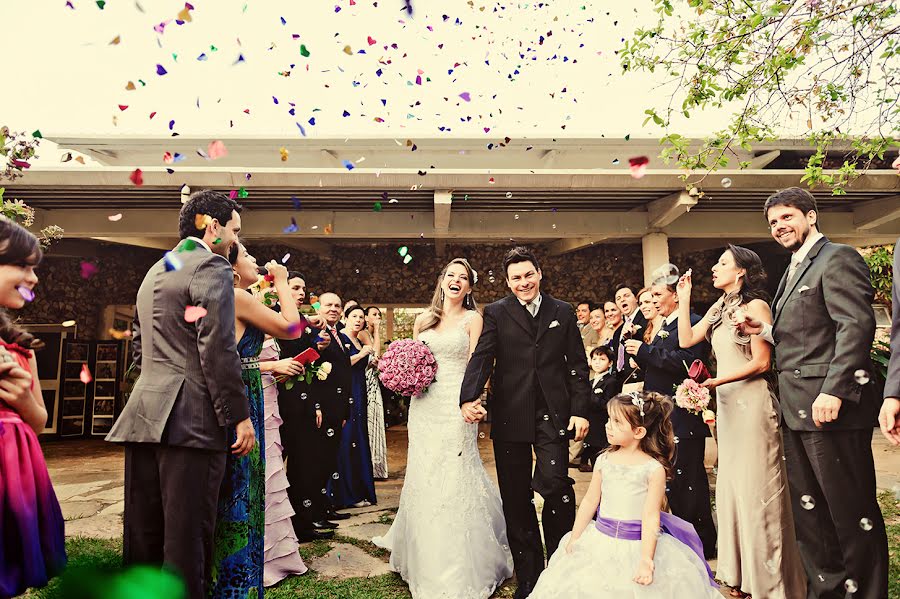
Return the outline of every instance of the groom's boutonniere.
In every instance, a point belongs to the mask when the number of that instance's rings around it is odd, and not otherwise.
[[[669,332],[665,330],[661,330],[658,334],[658,335],[661,339],[665,339],[669,337],[670,333]]]
[[[551,322],[548,328],[554,328],[560,326],[560,324],[558,320],[555,320]]]

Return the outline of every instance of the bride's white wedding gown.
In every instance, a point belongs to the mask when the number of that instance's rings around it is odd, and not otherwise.
[[[463,419],[459,407],[459,394],[469,354],[469,340],[465,327],[475,313],[469,311],[458,325],[440,333],[432,329],[419,334],[419,339],[429,346],[438,364],[436,379],[422,396],[410,399],[408,427],[408,462],[398,511],[388,534],[372,539],[375,544],[391,551],[390,565],[408,584],[415,599],[487,599],[497,586],[512,575],[513,568],[499,492],[485,471],[477,446],[478,435],[477,424],[467,424]]]

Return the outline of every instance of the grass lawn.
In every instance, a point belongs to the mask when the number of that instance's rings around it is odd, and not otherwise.
[[[403,599],[411,597],[406,585],[398,575],[393,573],[371,578],[325,579],[311,571],[306,575],[288,579],[265,591],[265,598],[270,599],[302,598],[307,599]],[[67,539],[67,549],[70,569],[74,571],[82,568],[113,569],[121,566],[122,542],[80,537]],[[888,491],[878,497],[887,526],[890,554],[889,599],[900,599],[900,500]],[[300,553],[307,563],[329,552],[333,542],[351,543],[372,555],[386,561],[387,552],[366,541],[362,541],[338,535],[333,541],[319,541],[303,545]],[[57,577],[45,588],[30,592],[27,596],[43,599],[54,599],[62,597],[60,581]],[[497,599],[512,597],[515,587],[507,583],[492,596]]]

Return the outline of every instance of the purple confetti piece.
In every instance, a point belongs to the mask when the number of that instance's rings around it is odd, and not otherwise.
[[[22,286],[17,286],[16,288],[19,293],[26,302],[33,302],[35,295],[32,289]]]
[[[157,75],[162,76],[167,74],[167,73],[166,69],[160,64],[156,64],[156,69]]]
[[[466,102],[470,102],[471,100],[470,93],[468,92],[464,92],[460,94],[458,96]]]

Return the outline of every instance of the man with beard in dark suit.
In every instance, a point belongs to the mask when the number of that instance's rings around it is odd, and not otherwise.
[[[672,415],[672,422],[677,444],[673,478],[667,486],[667,496],[673,514],[693,524],[703,543],[704,555],[709,559],[715,555],[717,533],[712,519],[709,483],[704,463],[706,437],[710,436],[709,427],[700,416],[675,405]],[[705,361],[709,357],[710,343],[704,341],[688,349],[680,348],[678,337],[678,299],[675,289],[678,278],[673,281],[662,279],[654,281],[651,292],[654,304],[664,320],[659,332],[650,344],[644,343],[640,338],[623,341],[626,354],[632,356],[644,372],[644,390],[674,396],[676,386],[688,378],[687,367],[698,359]],[[691,325],[696,324],[701,316],[691,313]]]
[[[871,305],[874,295],[866,262],[853,247],[831,242],[819,231],[816,199],[805,189],[791,187],[769,196],[763,208],[774,239],[793,254],[773,301],[773,325],[764,324],[747,315],[742,327],[744,333],[763,335],[774,347],[783,425],[784,450],[797,537],[808,580],[809,598],[842,597],[851,587],[854,599],[884,599],[888,591],[888,547],[884,521],[876,497],[876,481],[871,443],[877,405],[870,379],[871,366],[870,353],[876,323]]]

